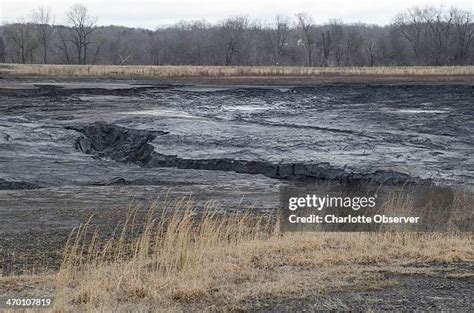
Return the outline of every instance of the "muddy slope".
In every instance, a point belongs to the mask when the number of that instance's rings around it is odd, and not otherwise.
[[[399,172],[381,170],[370,173],[349,173],[342,169],[334,168],[328,163],[278,163],[230,159],[226,158],[216,159],[186,159],[173,155],[167,155],[156,152],[150,142],[160,135],[167,134],[167,132],[136,130],[105,123],[97,123],[85,126],[72,126],[66,127],[80,132],[85,135],[76,139],[75,148],[84,153],[107,158],[121,162],[135,163],[141,166],[156,167],[174,167],[184,169],[192,169],[222,171],[230,171],[247,174],[260,174],[275,179],[308,181],[309,180],[328,180],[334,182],[346,182],[350,183],[361,182],[368,182],[382,184],[431,183],[431,180],[421,180]]]

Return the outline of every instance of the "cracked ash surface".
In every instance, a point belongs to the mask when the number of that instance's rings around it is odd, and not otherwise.
[[[293,181],[368,181],[391,184],[434,182],[472,187],[474,183],[474,107],[474,88],[468,85],[369,85],[261,86],[198,86],[170,85],[142,82],[2,80],[0,85],[0,231],[4,247],[24,245],[36,249],[31,238],[52,246],[61,246],[67,233],[94,212],[98,224],[116,225],[131,201],[147,204],[168,193],[173,196],[194,195],[198,206],[212,198],[229,209],[252,207],[267,210],[277,207],[280,185]],[[54,254],[40,264],[54,263]],[[10,263],[13,257],[3,256]]]

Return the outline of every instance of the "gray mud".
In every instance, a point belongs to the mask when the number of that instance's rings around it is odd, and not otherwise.
[[[303,162],[291,163],[287,162],[275,163],[267,161],[220,158],[199,159],[181,158],[176,155],[167,155],[157,152],[151,143],[157,136],[170,134],[166,132],[136,130],[105,123],[95,123],[84,126],[72,126],[66,128],[75,130],[83,134],[76,140],[75,148],[81,152],[103,158],[109,158],[117,162],[134,163],[140,166],[164,168],[169,167],[175,168],[217,171],[228,171],[254,175],[258,174],[272,178],[283,180],[307,181],[312,180],[326,180],[339,183],[357,183],[361,182],[383,184],[405,184],[410,183],[429,184],[432,180],[414,178],[407,174],[397,172],[390,170],[379,170],[368,173],[359,173],[349,172],[342,168],[334,168],[328,163],[315,163]],[[119,181],[124,184],[136,184],[122,179]]]
[[[297,181],[347,182],[358,181],[389,184],[428,183],[455,185],[470,188],[474,187],[474,152],[473,87],[466,85],[362,85],[268,86],[184,86],[144,82],[86,81],[66,82],[1,80],[0,85],[0,243],[4,271],[15,271],[22,262],[14,259],[29,258],[28,251],[59,251],[72,227],[80,224],[91,214],[95,214],[98,224],[111,229],[120,221],[131,201],[146,206],[158,198],[194,195],[198,208],[212,198],[228,210],[247,208],[269,211],[278,206],[280,186]],[[28,237],[42,241],[44,246],[39,250]],[[47,257],[42,263],[55,262]]]

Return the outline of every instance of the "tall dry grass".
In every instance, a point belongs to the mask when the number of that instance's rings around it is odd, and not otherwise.
[[[163,208],[158,208],[155,204],[150,206],[143,221],[137,223],[139,207],[129,209],[127,216],[123,224],[118,226],[116,230],[109,240],[104,243],[99,244],[99,230],[91,231],[89,224],[90,220],[73,231],[67,243],[61,268],[60,276],[66,273],[73,276],[85,266],[100,265],[110,262],[119,262],[125,260],[131,260],[140,264],[146,264],[147,268],[165,275],[170,272],[185,271],[201,261],[209,250],[219,246],[232,246],[240,242],[264,237],[275,224],[270,223],[271,218],[263,216],[257,217],[247,211],[223,215],[209,205],[199,214],[193,210],[193,201],[187,197],[173,202],[167,202]]]
[[[317,67],[262,66],[161,66],[139,65],[122,66],[110,65],[52,65],[30,64],[2,64],[0,68],[0,75],[16,75],[58,77],[111,78],[151,78],[184,77],[307,77],[344,76],[369,76],[380,75],[421,77],[426,76],[474,76],[474,66],[408,67],[343,67],[339,68]]]
[[[373,233],[279,233],[276,221],[269,216],[257,216],[248,212],[225,215],[210,207],[199,214],[193,210],[194,204],[189,199],[166,204],[163,209],[153,205],[146,214],[144,221],[138,222],[137,209],[130,210],[126,220],[107,241],[101,243],[99,234],[86,223],[71,234],[64,255],[64,259],[58,275],[58,283],[55,307],[57,311],[94,310],[125,310],[129,309],[185,311],[190,308],[213,310],[233,310],[248,309],[249,302],[262,297],[302,296],[327,290],[340,290],[353,287],[374,288],[387,283],[376,273],[367,274],[368,268],[374,267],[386,269],[416,262],[433,262],[474,261],[472,234],[399,233],[395,232]]]

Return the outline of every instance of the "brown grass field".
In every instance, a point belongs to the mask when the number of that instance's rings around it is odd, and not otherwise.
[[[80,65],[0,64],[0,76],[12,77],[23,77],[72,78],[147,79],[175,79],[180,80],[193,78],[204,80],[208,79],[212,82],[223,80],[227,82],[243,83],[248,82],[275,83],[294,82],[298,83],[311,82],[375,82],[379,81],[396,82],[412,81],[429,82],[473,82],[474,74],[474,66],[411,67],[345,67],[341,68],[317,67],[251,66],[129,66],[103,65]]]
[[[24,289],[37,297],[51,294],[55,297],[53,310],[57,312],[98,311],[161,311],[180,312],[192,310],[217,311],[247,311],[266,299],[304,298],[328,292],[352,290],[377,290],[396,285],[397,281],[384,278],[383,273],[388,271],[402,275],[430,275],[430,267],[418,266],[424,264],[449,264],[453,262],[474,262],[474,254],[472,233],[447,232],[441,233],[388,232],[376,233],[279,233],[277,220],[269,216],[259,216],[246,212],[223,215],[210,207],[202,214],[192,211],[192,201],[183,199],[166,204],[163,208],[152,206],[140,222],[137,217],[138,208],[130,209],[125,221],[107,241],[100,240],[99,230],[89,227],[89,221],[72,232],[64,251],[64,259],[58,273],[0,277],[1,292],[19,292]],[[335,309],[330,302],[319,309]]]

